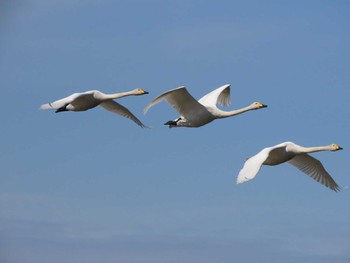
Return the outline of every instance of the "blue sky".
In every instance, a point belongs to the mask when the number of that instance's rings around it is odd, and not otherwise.
[[[264,167],[253,181],[240,185],[235,185],[235,179],[246,158],[266,147],[288,140],[306,146],[340,144],[345,150],[338,152],[315,153],[339,185],[349,186],[349,110],[350,87],[349,16],[350,4],[346,1],[176,1],[141,0],[121,1],[65,1],[1,1],[0,10],[0,84],[2,88],[0,154],[0,261],[5,263],[84,262],[162,263],[183,262],[260,262],[350,262],[350,226],[349,189],[336,193],[315,182],[288,164],[272,167]],[[179,116],[167,103],[159,103],[143,116],[143,107],[164,91],[185,85],[196,99],[226,83],[231,83],[232,109],[246,106],[256,100],[268,104],[268,108],[217,121],[196,129],[168,129],[163,123]],[[98,89],[106,93],[126,91],[137,87],[150,91],[149,95],[124,98],[119,100],[152,129],[142,129],[129,120],[114,115],[98,108],[84,113],[39,111],[39,106],[75,92]]]

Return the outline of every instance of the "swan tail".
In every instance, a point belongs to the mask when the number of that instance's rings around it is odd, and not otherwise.
[[[44,104],[40,106],[41,111],[42,110],[53,109],[52,105],[50,104],[52,103],[47,103],[49,104]]]

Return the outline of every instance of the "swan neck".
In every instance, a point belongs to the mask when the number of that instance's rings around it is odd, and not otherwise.
[[[110,94],[104,94],[104,99],[116,99],[121,98],[127,96],[133,95],[133,92],[131,91],[127,91],[129,92],[125,92]]]
[[[330,150],[329,146],[324,146],[308,147],[301,147],[300,145],[300,151],[305,153],[309,153],[323,151],[328,151]]]
[[[253,109],[249,106],[247,107],[245,107],[240,109],[229,111],[221,111],[221,109],[218,113],[219,116],[217,117],[224,118],[229,117],[243,113],[247,111],[249,111]]]

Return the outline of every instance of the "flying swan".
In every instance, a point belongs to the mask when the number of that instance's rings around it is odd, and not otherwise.
[[[139,88],[126,92],[111,94],[105,94],[97,90],[93,90],[80,93],[75,93],[65,98],[55,101],[51,103],[41,105],[40,109],[46,110],[47,109],[54,109],[56,113],[66,111],[85,111],[95,107],[100,106],[105,109],[111,112],[130,119],[134,121],[137,124],[142,127],[147,127],[136,117],[126,108],[113,100],[124,97],[134,95],[143,95],[149,93]]]
[[[174,127],[200,127],[216,119],[230,117],[248,111],[263,108],[268,106],[259,102],[255,102],[248,106],[241,109],[229,111],[223,111],[216,107],[216,103],[225,106],[230,105],[230,85],[228,84],[220,87],[204,96],[198,101],[193,98],[184,86],[165,92],[156,98],[145,107],[144,112],[146,113],[150,108],[164,99],[181,115],[179,118],[166,122],[165,125],[169,125],[169,128]]]
[[[341,189],[325,169],[320,161],[307,154],[309,153],[321,151],[337,151],[342,149],[338,144],[332,144],[327,146],[311,147],[306,147],[300,146],[292,142],[283,142],[283,143],[270,147],[265,148],[251,158],[247,159],[237,178],[237,184],[243,183],[252,179],[257,175],[262,165],[268,165],[272,166],[287,162],[291,164],[318,182],[335,191],[339,191]]]

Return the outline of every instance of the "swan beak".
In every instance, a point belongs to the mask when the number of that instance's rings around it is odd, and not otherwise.
[[[260,106],[259,104],[260,108],[267,108],[269,106],[261,103],[260,102]]]
[[[338,145],[337,150],[343,150],[343,148],[339,146]]]
[[[141,94],[149,94],[149,92],[143,90],[143,93]]]

